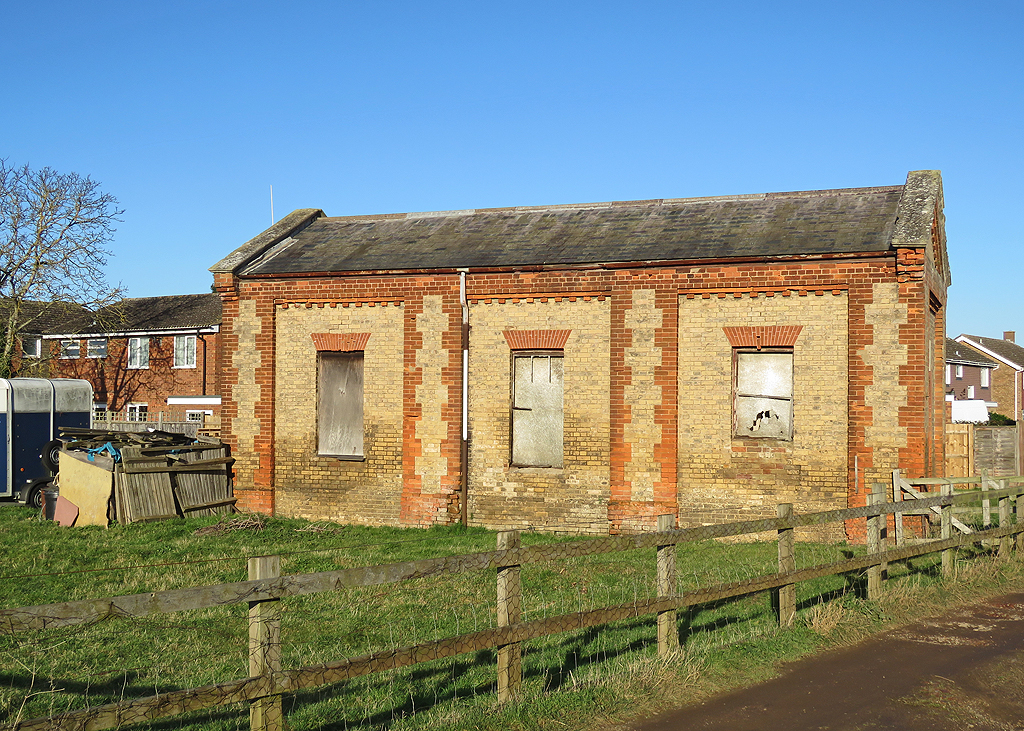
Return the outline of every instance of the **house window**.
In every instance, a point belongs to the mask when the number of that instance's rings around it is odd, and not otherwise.
[[[975,386],[969,385],[967,388],[967,399],[975,399]]]
[[[26,358],[41,358],[42,354],[42,338],[38,337],[24,336],[21,341],[22,356]]]
[[[363,413],[364,351],[342,352],[331,352],[325,351],[318,354],[318,455],[348,458],[360,458],[364,456]]]
[[[554,352],[513,352],[512,415],[511,457],[513,466],[526,467],[563,467],[563,437],[564,415],[563,401],[564,381],[564,359],[562,351]]]
[[[60,358],[65,359],[75,359],[80,357],[80,341],[76,340],[65,339],[60,341]]]
[[[148,420],[148,405],[144,403],[133,403],[127,405],[125,409],[126,421],[141,422]]]
[[[758,351],[736,350],[734,360],[734,436],[791,440],[793,431],[793,351],[771,350],[765,349]]]
[[[127,367],[130,369],[145,369],[149,367],[149,338],[145,337],[134,337],[128,339],[128,363]]]
[[[952,380],[952,366],[947,363],[945,370],[945,381],[946,385],[950,385]]]
[[[961,364],[957,364],[955,367],[955,376],[958,380],[963,378],[964,372],[964,366]]]
[[[87,339],[87,357],[92,358],[102,358],[107,356],[107,341],[104,337],[97,339]]]
[[[990,388],[990,368],[982,368],[980,374],[980,384],[982,388]]]
[[[174,337],[174,368],[196,368],[196,335],[180,335]]]

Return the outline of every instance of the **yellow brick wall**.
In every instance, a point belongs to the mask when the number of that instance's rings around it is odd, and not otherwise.
[[[275,479],[278,515],[369,525],[397,525],[402,486],[403,309],[395,305],[359,306],[293,306],[276,310],[276,450]],[[310,333],[366,333],[371,333],[364,352],[364,463],[317,456],[317,354]]]
[[[859,353],[865,364],[872,368],[873,382],[865,388],[865,405],[871,409],[872,424],[865,428],[864,444],[873,450],[872,467],[863,471],[860,480],[863,489],[869,492],[874,481],[891,484],[891,471],[900,467],[900,450],[907,446],[908,437],[907,428],[900,425],[899,408],[907,403],[907,387],[900,384],[900,370],[908,361],[908,347],[900,342],[900,327],[908,322],[908,307],[899,302],[899,285],[894,282],[873,284],[873,302],[865,306],[865,323],[872,327],[873,343],[861,349]]]
[[[630,370],[630,382],[624,389],[624,399],[630,410],[631,419],[623,427],[623,439],[630,447],[630,459],[624,464],[624,479],[630,486],[632,501],[654,501],[654,483],[661,477],[660,464],[654,460],[654,449],[661,432],[655,420],[656,409],[661,405],[661,388],[655,381],[655,372],[662,360],[662,348],[655,346],[655,331],[662,326],[662,313],[655,305],[655,290],[636,289],[632,293],[632,307],[626,311],[625,326],[631,331],[632,345],[624,351],[624,363]]]
[[[231,365],[237,372],[237,383],[232,386],[231,398],[237,406],[238,412],[232,422],[232,431],[236,441],[232,454],[236,461],[233,466],[235,485],[249,488],[253,483],[253,473],[257,465],[254,439],[260,433],[260,425],[255,412],[255,406],[259,402],[260,388],[256,382],[256,369],[260,363],[260,353],[256,347],[256,337],[262,327],[256,312],[256,303],[252,300],[241,300],[239,304],[239,316],[232,325],[239,341],[237,349],[230,354]]]
[[[448,317],[442,310],[443,298],[437,294],[423,297],[423,310],[416,317],[416,330],[422,338],[422,348],[415,351],[416,364],[420,371],[421,383],[415,387],[415,399],[422,409],[421,416],[415,423],[415,437],[420,445],[420,454],[415,457],[414,472],[420,479],[420,492],[424,495],[435,495],[442,492],[442,479],[449,471],[448,457],[442,454],[441,446],[448,434],[448,425],[442,412],[449,402],[449,387],[444,382],[441,371],[449,365],[449,352],[443,348],[442,338],[449,325]],[[433,518],[442,524],[448,521],[443,504]]]
[[[470,456],[469,487],[469,523],[494,528],[534,528],[539,530],[602,534],[608,532],[609,466],[610,313],[608,301],[579,301],[472,304],[469,370]],[[564,349],[564,466],[560,469],[509,467],[511,353],[502,332],[509,329],[538,330],[572,330]]]
[[[847,507],[848,431],[847,427],[848,363],[847,294],[757,296],[694,298],[679,297],[679,392],[678,461],[680,526],[698,525],[712,516],[717,523],[776,515],[776,503],[791,502],[799,513]],[[787,441],[733,437],[732,382],[733,354],[723,326],[790,326],[804,326],[794,348],[793,440]],[[842,525],[829,529],[833,538],[843,538]]]

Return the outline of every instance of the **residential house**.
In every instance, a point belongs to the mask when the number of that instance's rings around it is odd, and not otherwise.
[[[1004,331],[1002,339],[963,334],[956,337],[955,341],[981,355],[993,360],[1000,366],[991,372],[991,384],[990,411],[1001,414],[1015,421],[1020,420],[1024,414],[1024,355],[1024,347],[1015,344],[1015,331]]]
[[[295,211],[211,267],[223,304],[223,436],[232,442],[240,507],[276,514],[354,523],[420,526],[450,523],[595,534],[654,529],[658,514],[675,514],[683,526],[776,515],[776,503],[791,502],[799,512],[862,506],[873,482],[888,482],[895,467],[912,477],[941,476],[944,462],[943,346],[948,266],[946,255],[941,177],[937,171],[917,171],[903,185],[771,194],[339,217],[312,208]],[[850,538],[863,538],[863,521],[846,527]]]
[[[131,420],[157,419],[160,413],[168,419],[202,420],[220,415],[220,360],[219,356],[221,304],[220,295],[209,293],[126,299],[77,321],[52,330],[43,336],[53,354],[50,371],[55,376],[87,379],[93,384],[96,413],[102,417],[107,412],[121,413]]]
[[[15,351],[12,356],[12,375],[22,377],[40,377],[45,378],[49,376],[49,351],[44,347],[43,335],[69,321],[79,321],[88,314],[85,308],[76,304],[60,302],[44,302],[28,300],[22,302],[16,317],[16,330],[18,334],[15,344]],[[1,299],[0,304],[0,320],[7,328],[11,315],[12,302],[8,299]]]
[[[950,404],[949,416],[953,422],[971,422],[980,423],[987,422],[989,418],[988,408],[995,407],[997,402],[992,401],[992,372],[999,367],[997,362],[954,340],[946,337],[945,346],[945,371],[946,399]]]

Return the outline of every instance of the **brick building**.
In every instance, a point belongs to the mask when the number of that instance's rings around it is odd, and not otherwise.
[[[332,218],[315,209],[297,210],[210,268],[224,303],[223,434],[234,446],[237,494],[242,507],[284,515],[370,524],[425,525],[466,520],[469,524],[595,533],[652,529],[658,514],[677,513],[681,526],[773,515],[778,502],[795,502],[798,512],[862,505],[873,481],[886,481],[897,466],[910,476],[942,475],[944,420],[943,347],[948,264],[946,259],[941,179],[938,171],[918,171],[897,186],[695,199],[663,200]]]
[[[134,420],[156,419],[161,412],[166,418],[200,420],[220,415],[220,359],[218,355],[222,299],[215,293],[127,299],[62,325],[52,326],[42,340],[50,345],[49,372],[54,377],[82,378],[91,381],[94,391],[94,406],[97,412],[118,412]]]
[[[1024,348],[1015,343],[1015,331],[1004,331],[1002,339],[963,334],[954,339],[957,343],[975,353],[993,360],[999,365],[991,373],[990,412],[998,413],[1016,421],[1024,418]]]

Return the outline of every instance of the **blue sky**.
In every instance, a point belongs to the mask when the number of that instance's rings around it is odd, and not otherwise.
[[[910,169],[942,169],[952,276],[947,333],[1000,334],[1024,328],[1018,293],[1024,257],[1019,219],[1024,183],[1020,170],[1024,111],[1024,2],[683,2],[432,2],[32,2],[7,2],[0,23],[0,158],[90,175],[126,209],[114,241],[108,276],[135,297],[209,291],[208,267],[271,223],[270,186],[277,219],[295,208],[312,207],[337,215],[695,196],[900,184]]]

